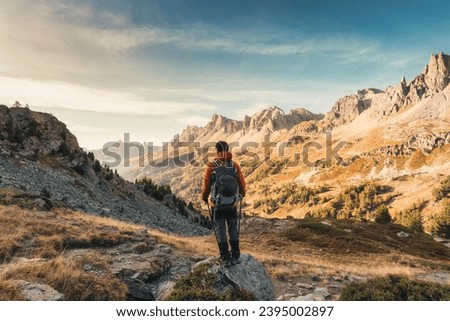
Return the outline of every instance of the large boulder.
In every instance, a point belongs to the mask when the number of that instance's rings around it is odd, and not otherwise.
[[[190,274],[182,278],[173,286],[171,294],[166,297],[170,300],[247,300],[270,301],[275,300],[275,290],[270,278],[262,264],[248,254],[243,254],[241,257],[241,263],[230,267],[225,267],[219,262],[217,258],[210,258],[194,265]]]
[[[275,290],[270,278],[262,264],[251,256],[252,255],[244,254],[241,257],[241,263],[227,268],[222,265],[218,264],[211,267],[211,272],[217,275],[225,289],[229,287],[236,287],[254,295],[256,301],[271,301],[275,300]]]

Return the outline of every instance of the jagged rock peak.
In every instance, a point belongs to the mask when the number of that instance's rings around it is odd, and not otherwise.
[[[450,69],[450,56],[445,54],[442,52],[437,54],[431,55],[429,63],[424,69],[423,73],[425,76],[425,82],[431,92],[439,92],[443,90],[449,83]]]
[[[284,111],[280,107],[274,106],[265,109],[255,114],[248,119],[248,121],[244,121],[244,130],[255,131],[259,131],[265,128],[271,131],[292,127],[292,120],[288,120],[291,116],[286,115]]]
[[[242,129],[242,121],[237,121],[218,114],[213,114],[211,121],[204,127],[208,131],[217,131],[222,130],[226,133],[234,133]]]
[[[272,106],[274,107],[269,107],[253,115],[252,118],[262,118],[266,117],[267,118],[274,119],[274,118],[286,115],[284,111],[280,108],[276,106]]]
[[[313,115],[313,113],[306,109],[302,107],[298,108],[290,109],[292,110],[288,113],[291,114],[296,114],[309,115]]]

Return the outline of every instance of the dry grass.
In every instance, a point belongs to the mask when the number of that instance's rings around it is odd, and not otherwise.
[[[150,229],[148,233],[158,241],[158,242],[170,245],[181,251],[190,253],[195,254],[200,254],[206,256],[211,256],[217,254],[217,245],[212,231],[210,236],[204,236],[184,237],[171,234],[154,229]]]
[[[0,276],[0,287],[5,289],[10,292],[4,296],[2,300],[14,300],[21,299],[14,284],[13,280],[24,280],[33,283],[47,284],[64,295],[64,300],[124,300],[127,296],[127,289],[126,285],[112,275],[108,268],[107,263],[98,253],[94,253],[71,259],[61,256],[48,260],[35,262],[15,263],[9,264],[2,272]],[[88,271],[84,270],[87,265],[93,267]]]
[[[14,280],[24,280],[33,283],[47,284],[64,295],[64,300],[123,300],[127,298],[128,287],[113,275],[109,269],[107,260],[95,249],[122,244],[132,239],[134,234],[143,229],[143,227],[114,220],[60,209],[52,212],[31,210],[16,206],[6,206],[0,205],[0,264],[0,289],[0,300],[20,300],[24,299]],[[66,252],[71,249],[83,249],[81,254],[68,256]]]
[[[424,154],[419,150],[418,150],[414,152],[409,159],[408,163],[409,167],[411,170],[415,170],[420,168],[425,165],[426,165],[427,161],[427,156]]]
[[[399,275],[410,277],[414,277],[424,272],[425,269],[418,267],[414,267],[403,265],[408,263],[389,262],[390,257],[386,256],[352,257],[352,259],[349,258],[345,261],[341,260],[339,261],[332,258],[308,257],[304,257],[298,255],[288,262],[281,260],[274,260],[274,258],[263,255],[254,255],[257,259],[265,263],[269,273],[272,277],[276,278],[292,276],[311,275],[334,276],[357,275],[367,277],[379,277],[386,276],[393,273]]]
[[[23,296],[20,292],[16,283],[17,282],[3,279],[0,275],[0,301],[19,301],[24,300]]]
[[[114,246],[125,242],[130,239],[133,232],[137,227],[109,219],[86,215],[81,213],[64,211],[50,212],[29,211],[15,206],[0,206],[0,219],[2,226],[0,233],[0,262],[9,262],[16,256],[51,258],[56,256],[66,249]]]
[[[323,224],[322,220],[310,219],[299,220],[297,227],[291,229],[285,232],[283,236],[292,241],[302,243],[311,247],[332,250],[335,254],[356,253],[391,253],[396,252],[427,259],[445,259],[450,257],[450,250],[441,244],[435,242],[432,237],[423,233],[416,232],[400,225],[390,224],[379,224],[368,222],[364,222],[345,220],[328,220],[328,224]],[[401,239],[396,234],[401,231],[408,233],[411,237]]]
[[[333,220],[332,225],[324,225],[319,219],[298,220],[298,226],[294,229],[287,229],[284,234],[267,231],[262,236],[251,231],[245,231],[241,236],[241,252],[250,254],[263,263],[272,277],[298,276],[307,274],[322,275],[358,275],[368,277],[382,277],[392,274],[413,277],[430,270],[450,270],[450,262],[448,258],[448,249],[441,244],[434,242],[431,237],[421,233],[417,233],[403,227],[395,225],[383,225],[342,220]],[[169,244],[180,250],[192,253],[201,253],[205,255],[218,255],[214,235],[203,237],[183,237],[171,235],[152,230],[151,235],[161,242]],[[400,239],[395,235],[399,231],[405,231],[411,234],[410,238]]]

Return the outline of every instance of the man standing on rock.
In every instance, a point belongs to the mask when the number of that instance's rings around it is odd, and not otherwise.
[[[203,173],[202,190],[202,198],[205,203],[211,202],[213,217],[212,216],[213,223],[216,227],[216,234],[221,260],[226,267],[240,263],[240,256],[238,227],[239,215],[237,205],[246,192],[245,187],[245,180],[240,167],[237,163],[232,160],[232,155],[229,151],[229,147],[227,143],[223,141],[219,141],[216,145],[217,154],[214,161],[208,163]],[[227,225],[228,231],[229,241],[231,248],[231,255],[229,250],[227,238]]]

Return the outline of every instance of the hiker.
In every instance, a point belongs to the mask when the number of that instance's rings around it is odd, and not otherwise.
[[[226,267],[240,263],[239,234],[238,228],[240,212],[238,213],[237,205],[241,198],[245,196],[245,180],[239,165],[232,160],[232,155],[229,151],[229,145],[224,141],[219,141],[216,145],[217,154],[214,161],[208,163],[203,173],[202,190],[202,198],[205,203],[211,202],[212,210],[210,213],[213,225],[216,229],[215,231],[219,249],[221,260]],[[227,238],[227,226],[228,228],[228,235],[231,248],[231,254],[229,250]]]

